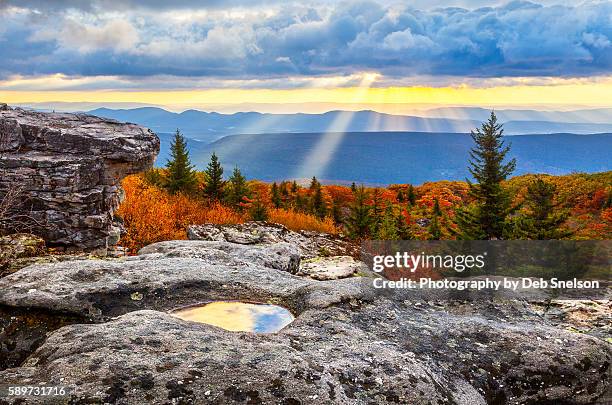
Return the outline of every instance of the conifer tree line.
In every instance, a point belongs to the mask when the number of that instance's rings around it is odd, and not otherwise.
[[[554,201],[556,192],[555,185],[538,176],[528,187],[522,204],[512,205],[512,197],[503,184],[516,169],[516,160],[506,158],[511,148],[503,141],[503,128],[492,111],[489,120],[470,133],[475,145],[470,151],[469,170],[473,180],[467,180],[469,202],[456,207],[443,206],[437,197],[424,205],[413,184],[393,188],[394,195],[390,196],[391,188],[370,188],[352,183],[350,188],[343,188],[348,195],[338,196],[333,186],[325,186],[314,176],[306,187],[294,181],[275,182],[266,187],[256,186],[247,180],[237,166],[226,179],[223,167],[217,155],[213,153],[204,172],[196,171],[190,160],[186,140],[177,129],[171,147],[171,153],[164,170],[153,169],[144,175],[148,182],[164,188],[171,194],[184,193],[215,203],[226,205],[239,212],[248,213],[253,220],[266,221],[269,208],[283,209],[309,214],[321,220],[330,218],[348,236],[355,239],[403,240],[412,239],[456,239],[473,240],[496,239],[561,239],[570,237],[572,233],[562,227],[569,214],[556,208]]]

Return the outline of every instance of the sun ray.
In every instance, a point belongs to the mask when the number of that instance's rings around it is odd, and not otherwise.
[[[313,176],[320,177],[324,173],[342,140],[355,115],[355,111],[340,111],[316,145],[299,167],[293,178],[302,179],[309,178]],[[365,73],[353,98],[348,102],[361,102],[366,95],[368,90],[377,79],[379,75],[371,73]]]

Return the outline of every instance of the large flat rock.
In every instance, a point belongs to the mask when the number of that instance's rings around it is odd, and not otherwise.
[[[340,280],[318,281],[293,275],[285,269],[271,267],[270,257],[257,263],[240,255],[258,248],[264,257],[279,247],[272,244],[243,245],[234,251],[228,242],[211,242],[193,250],[182,240],[145,248],[140,257],[118,260],[88,260],[30,266],[0,280],[0,309],[16,312],[36,308],[41,317],[62,314],[63,325],[32,346],[19,364],[0,372],[0,380],[7,384],[24,385],[41,383],[70,386],[72,403],[119,403],[124,404],[161,403],[362,404],[405,404],[568,403],[582,404],[595,403],[610,386],[611,344],[591,336],[565,331],[546,322],[524,302],[513,300],[487,300],[478,296],[467,302],[456,302],[419,291],[378,292],[369,278],[352,277]],[[233,333],[213,326],[181,320],[168,313],[176,308],[217,300],[236,300],[279,304],[291,310],[297,319],[276,334]],[[8,335],[2,348],[10,347],[12,337]]]

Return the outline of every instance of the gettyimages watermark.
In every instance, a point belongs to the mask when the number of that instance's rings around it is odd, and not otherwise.
[[[362,244],[362,260],[368,264],[374,275],[369,281],[376,290],[423,290],[446,293],[454,297],[461,298],[472,292],[487,292],[487,294],[473,295],[469,298],[490,297],[496,293],[505,294],[511,293],[513,297],[571,299],[610,299],[610,280],[612,273],[612,245],[610,241],[497,241],[367,241]]]

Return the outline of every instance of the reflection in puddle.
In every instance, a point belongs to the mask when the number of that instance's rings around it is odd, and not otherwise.
[[[263,333],[270,333],[279,331],[294,320],[293,315],[286,309],[280,306],[265,304],[257,304],[238,302],[217,301],[201,306],[184,309],[173,312],[174,315],[184,320],[199,322],[217,326],[230,331],[243,331]]]

